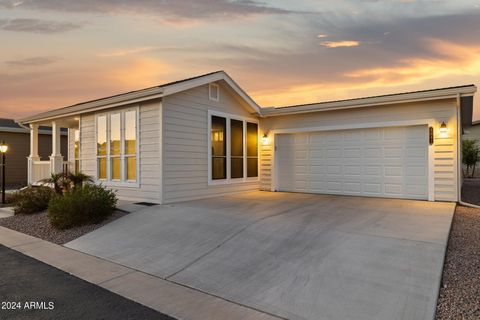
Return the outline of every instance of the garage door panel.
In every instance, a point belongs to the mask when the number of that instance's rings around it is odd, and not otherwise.
[[[297,134],[278,135],[277,143],[278,187],[282,191],[292,191],[322,193],[393,197],[400,198],[427,199],[428,131],[426,126],[421,126],[346,130]]]

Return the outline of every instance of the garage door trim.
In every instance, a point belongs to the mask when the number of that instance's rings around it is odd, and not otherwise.
[[[400,127],[422,125],[426,125],[429,127],[434,127],[435,121],[434,119],[419,119],[415,120],[392,121],[384,122],[362,123],[344,125],[309,127],[299,128],[277,129],[271,130],[270,133],[273,140],[272,142],[275,151],[272,155],[272,174],[271,191],[278,191],[278,178],[276,153],[277,147],[275,136],[278,134],[299,133],[342,130],[364,129],[373,128]],[[428,144],[428,160],[427,185],[428,201],[434,201],[434,144]]]

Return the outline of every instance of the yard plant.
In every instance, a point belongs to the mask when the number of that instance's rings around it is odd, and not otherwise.
[[[49,187],[43,186],[33,187],[31,186],[26,188],[15,193],[12,198],[12,202],[14,206],[14,214],[31,214],[46,210],[48,206],[49,202],[55,194],[53,190]]]
[[[48,215],[53,226],[59,229],[66,229],[77,226],[99,223],[110,216],[114,212],[117,200],[115,193],[99,185],[88,184],[83,186],[73,188],[62,195],[58,195],[52,198],[48,206]]]
[[[466,139],[462,141],[462,162],[465,167],[463,172],[464,177],[470,177],[470,178],[474,177],[476,166],[480,159],[480,149],[477,144],[477,140],[471,139]]]

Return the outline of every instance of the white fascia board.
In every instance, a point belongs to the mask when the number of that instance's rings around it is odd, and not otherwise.
[[[58,109],[39,114],[33,116],[15,120],[17,123],[24,124],[36,122],[42,122],[59,118],[77,115],[83,113],[97,111],[120,106],[131,104],[162,97],[163,95],[161,88],[155,88],[147,92],[127,94],[117,97],[108,98],[77,105],[76,106],[68,107],[68,110]]]
[[[327,111],[346,109],[358,108],[402,103],[406,103],[444,99],[455,99],[459,93],[462,97],[471,96],[475,94],[477,88],[474,86],[467,86],[469,87],[453,88],[442,90],[432,90],[428,91],[377,97],[366,98],[362,98],[354,100],[347,100],[328,102],[315,104],[303,105],[288,107],[280,107],[276,108],[272,107],[262,109],[262,115],[265,117],[280,115]]]

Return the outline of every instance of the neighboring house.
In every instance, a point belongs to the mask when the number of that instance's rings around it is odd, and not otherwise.
[[[50,167],[54,172],[60,170],[65,157],[80,170],[95,177],[97,182],[117,190],[120,198],[160,203],[169,203],[251,190],[287,191],[446,201],[458,201],[460,179],[459,142],[461,129],[460,116],[464,99],[474,95],[476,87],[472,85],[355,99],[273,108],[260,108],[223,70],[197,77],[83,103],[23,118],[17,121],[31,128],[32,141],[37,142],[38,125],[51,125],[55,134]],[[30,182],[41,178],[35,142],[30,151]],[[58,146],[59,127],[69,127],[69,154],[61,154]]]
[[[29,156],[30,148],[30,130],[19,125],[12,119],[4,119],[0,118],[0,142],[3,141],[8,145],[8,151],[6,155],[6,185],[10,187],[16,187],[25,186],[27,183],[27,157]],[[45,160],[48,160],[51,153],[51,128],[41,126],[39,130],[38,144],[39,142],[38,152],[40,157]],[[66,153],[67,147],[67,131],[64,130],[61,137],[62,151]]]

